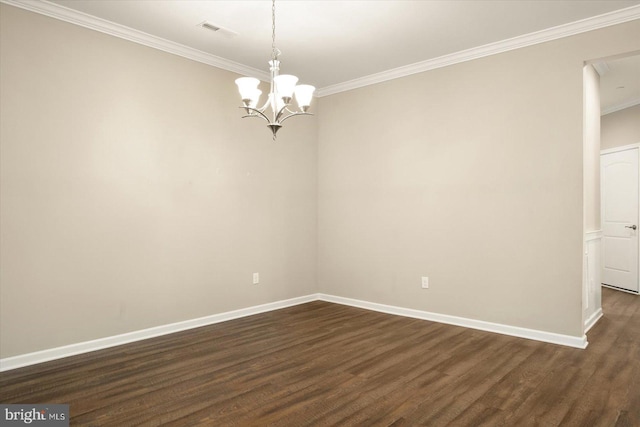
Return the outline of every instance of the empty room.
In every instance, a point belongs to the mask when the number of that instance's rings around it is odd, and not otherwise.
[[[640,426],[639,166],[640,136],[640,0],[325,1],[289,0],[219,1],[171,0],[0,0],[0,425],[155,426]]]

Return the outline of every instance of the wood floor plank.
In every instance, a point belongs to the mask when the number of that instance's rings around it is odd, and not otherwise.
[[[4,403],[70,403],[72,426],[159,426],[355,426],[591,426],[640,427],[640,297],[607,289],[602,290],[604,318],[589,332],[589,348],[582,350],[414,319],[405,318],[319,301],[37,365],[0,373],[0,401]]]

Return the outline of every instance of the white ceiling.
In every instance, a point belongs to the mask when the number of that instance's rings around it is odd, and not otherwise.
[[[605,67],[601,66],[597,68],[601,74],[600,83],[601,109],[604,114],[635,105],[640,104],[640,54],[621,58],[604,61]]]
[[[599,27],[602,22],[613,23],[640,18],[640,0],[342,0],[276,0],[276,43],[281,52],[281,72],[300,76],[300,82],[315,85],[320,95],[324,95],[518,47]],[[49,0],[0,0],[1,1],[136,41],[237,72],[266,79],[271,51],[271,0]],[[609,75],[602,78],[603,109],[624,101],[622,86],[635,94],[632,84],[619,82],[621,78],[628,82],[638,75],[628,62],[609,61]],[[205,21],[237,33],[231,37],[202,28],[199,24]],[[611,90],[606,81],[615,77],[618,81]]]

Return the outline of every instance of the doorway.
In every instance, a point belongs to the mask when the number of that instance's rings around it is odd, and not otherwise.
[[[640,50],[610,57],[585,62],[583,86],[584,140],[584,224],[582,300],[584,329],[585,333],[602,317],[601,300],[601,284],[606,281],[602,277],[604,272],[607,282],[613,283],[610,272],[628,270],[631,284],[627,293],[639,289],[635,277],[638,263],[637,246],[632,238],[623,243],[624,233],[612,234],[615,230],[607,232],[607,245],[610,250],[604,253],[604,216],[610,214],[603,210],[602,186],[610,184],[611,177],[603,184],[601,175],[619,173],[614,170],[601,171],[601,154],[610,154],[632,144],[640,147]],[[637,221],[619,225],[628,233],[633,230],[636,236],[640,230],[640,225]],[[616,251],[627,254],[627,260],[615,259]],[[624,245],[631,246],[631,251],[622,250]],[[609,217],[607,228],[614,225]],[[604,261],[608,264],[606,274],[603,265]],[[623,228],[636,226],[636,230]],[[614,242],[616,236],[621,239]],[[621,286],[613,289],[622,290]]]
[[[602,274],[601,279],[604,286],[637,294],[640,292],[639,273],[639,241],[638,237],[639,213],[640,207],[639,202],[640,174],[639,162],[640,143],[611,149],[603,150],[601,156],[601,213],[603,240]]]
[[[638,166],[640,155],[640,52],[633,52],[628,54],[598,61],[594,66],[600,76],[601,110],[600,124],[601,130],[600,182],[601,190],[601,226],[603,235],[601,281],[603,285],[616,289],[636,294],[640,293],[639,264],[639,209],[640,174]]]

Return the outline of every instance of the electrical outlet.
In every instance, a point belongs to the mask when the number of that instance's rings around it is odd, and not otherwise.
[[[259,273],[253,273],[253,284],[255,285],[259,284]]]
[[[421,285],[423,289],[428,289],[429,287],[429,278],[425,276],[424,275],[421,279]]]

